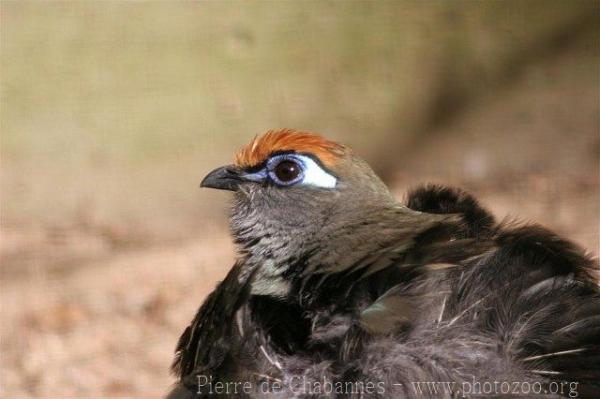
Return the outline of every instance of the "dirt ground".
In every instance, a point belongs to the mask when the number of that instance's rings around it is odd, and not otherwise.
[[[225,227],[226,214],[205,218],[206,224],[188,239],[161,243],[139,236],[134,245],[120,245],[122,232],[115,226],[96,227],[91,234],[84,216],[78,229],[38,230],[11,228],[2,230],[3,259],[1,301],[2,337],[0,344],[2,369],[0,395],[7,398],[108,397],[162,397],[174,380],[168,371],[176,341],[204,297],[225,274],[234,261],[234,250]],[[596,256],[599,252],[599,167],[600,145],[598,114],[597,58],[584,64],[570,52],[555,60],[532,66],[512,83],[469,104],[465,111],[441,125],[432,126],[399,152],[395,170],[390,179],[394,191],[400,199],[408,188],[423,182],[448,183],[461,186],[472,192],[501,219],[508,217],[539,222],[572,239]],[[226,194],[196,193],[196,186],[189,186],[190,193],[201,201],[216,194],[226,199]],[[574,50],[577,55],[590,50],[585,46]],[[112,240],[118,244],[107,249],[106,242]]]

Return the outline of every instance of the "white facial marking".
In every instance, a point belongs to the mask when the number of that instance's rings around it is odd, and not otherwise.
[[[316,162],[309,156],[297,154],[285,154],[275,156],[268,160],[266,167],[256,172],[247,174],[243,176],[247,180],[259,182],[264,181],[269,178],[269,174],[278,164],[284,160],[288,160],[298,163],[302,171],[302,178],[298,181],[289,185],[309,185],[324,188],[336,188],[337,178],[327,172]]]
[[[300,159],[304,165],[304,177],[301,184],[312,185],[317,187],[328,188],[333,188],[336,186],[337,180],[335,177],[328,173],[324,170],[311,158],[307,156],[300,155],[296,155],[298,159]]]

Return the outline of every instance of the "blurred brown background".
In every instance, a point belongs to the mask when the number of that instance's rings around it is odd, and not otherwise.
[[[5,397],[161,397],[174,379],[167,373],[176,339],[206,294],[231,266],[235,254],[226,232],[227,193],[197,189],[200,179],[212,168],[230,161],[235,150],[256,134],[280,126],[317,131],[351,146],[374,166],[401,198],[407,187],[427,181],[459,185],[473,192],[498,216],[540,221],[598,255],[600,124],[598,24],[599,10],[597,1],[562,1],[416,2],[0,2],[1,48],[1,291],[0,396]]]

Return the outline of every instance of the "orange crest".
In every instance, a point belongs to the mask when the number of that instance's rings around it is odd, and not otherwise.
[[[272,154],[279,151],[294,151],[300,153],[309,153],[315,155],[324,164],[329,167],[333,166],[339,158],[347,152],[347,148],[340,144],[327,140],[315,133],[297,131],[292,129],[282,129],[280,130],[271,130],[259,136],[257,136],[247,145],[239,150],[235,157],[235,165],[241,167],[250,167],[255,166],[263,162]]]

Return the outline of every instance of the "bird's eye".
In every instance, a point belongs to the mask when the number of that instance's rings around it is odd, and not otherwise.
[[[246,180],[259,181],[264,181],[268,179],[279,186],[290,186],[299,184],[325,188],[332,188],[336,186],[336,177],[327,172],[309,156],[298,154],[278,154],[269,159],[265,168],[260,171],[250,174],[245,175]]]
[[[297,179],[301,172],[301,167],[295,162],[291,160],[283,160],[276,165],[274,169],[274,173],[278,180],[284,183],[289,183]]]

